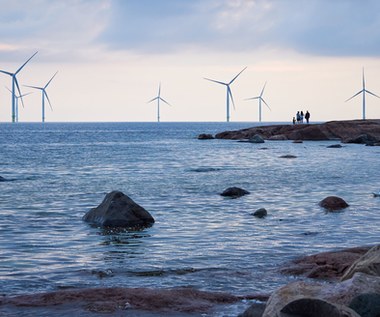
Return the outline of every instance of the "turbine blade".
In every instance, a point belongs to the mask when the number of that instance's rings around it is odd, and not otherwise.
[[[53,109],[49,98],[45,90],[43,90],[43,93],[46,97],[48,101],[50,107],[53,112]]]
[[[362,90],[360,91],[345,101],[346,102],[352,99],[364,91]]]
[[[44,87],[45,90],[47,87],[56,75],[58,72],[59,71],[57,71],[48,82]]]
[[[13,76],[14,74],[7,71],[1,70],[0,71],[0,72],[8,75]]]
[[[206,80],[220,84],[224,85],[228,85],[229,84],[220,81],[212,80],[214,79],[204,78]]]
[[[23,86],[35,89],[43,90],[43,88],[41,87],[27,85],[23,85]]]
[[[160,100],[169,105],[170,106],[172,105],[170,104],[162,98],[160,96]]]
[[[13,94],[11,90],[7,87],[5,86],[6,89],[12,94]]]
[[[247,68],[248,67],[246,67],[238,73],[229,83],[229,85],[233,83],[232,82]]]
[[[159,83],[158,97],[160,97],[161,85],[161,83]]]
[[[379,96],[367,90],[364,91],[378,98],[380,98]]]
[[[22,65],[15,73],[15,75],[19,72],[20,72],[23,67],[38,53],[38,51],[36,52]]]
[[[233,106],[234,111],[235,109],[235,105],[231,89],[230,88],[228,84],[227,87],[228,94],[231,98],[231,99]]]
[[[149,103],[158,99],[160,97],[156,97],[152,99],[147,102],[148,103]]]
[[[363,90],[365,90],[365,79],[364,70],[364,66],[362,69],[362,74],[363,86]]]
[[[259,96],[257,97],[246,98],[245,100],[250,100],[259,99],[260,97]]]
[[[18,93],[20,97],[23,108],[24,107],[23,98],[22,100],[22,95],[18,82],[16,77],[14,77],[15,84],[18,91]],[[13,96],[16,97],[16,96],[17,95]]]
[[[31,94],[34,92],[28,92],[30,93],[26,93],[21,96],[18,97],[23,97]]]
[[[267,104],[263,98],[261,98],[261,99],[266,106],[267,106],[270,111],[271,111],[271,109],[268,104]]]
[[[267,83],[266,81],[265,83],[260,94],[260,97],[262,97],[264,91]]]

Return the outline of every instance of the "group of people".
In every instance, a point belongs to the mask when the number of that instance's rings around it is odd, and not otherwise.
[[[310,114],[307,110],[305,114],[304,115],[303,111],[297,111],[296,117],[293,117],[293,124],[300,124],[304,123],[304,119],[305,119],[307,124],[309,124]]]

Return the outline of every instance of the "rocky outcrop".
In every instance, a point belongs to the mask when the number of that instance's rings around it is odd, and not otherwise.
[[[257,134],[266,140],[315,140],[340,140],[344,143],[350,142],[352,143],[375,144],[380,142],[380,120],[351,120],[347,121],[332,121],[320,124],[307,124],[285,125],[276,125],[255,127],[234,131],[227,131],[216,134],[215,138],[220,139],[231,139],[236,140],[245,139],[249,139]]]
[[[282,274],[295,275],[301,275],[306,277],[327,280],[339,280],[347,269],[360,258],[369,251],[371,247],[368,246],[364,247],[359,247],[346,249],[335,251],[324,252],[298,258],[292,261],[280,270]]]
[[[119,191],[114,191],[107,194],[101,204],[97,207],[90,210],[84,215],[83,220],[92,224],[103,227],[144,227],[151,226],[154,222],[154,218],[144,208],[137,204],[130,198],[121,192]]]
[[[249,138],[249,142],[252,143],[263,143],[265,142],[263,138],[259,135],[257,134],[253,136],[254,137]]]
[[[342,277],[342,280],[350,279],[356,272],[361,272],[366,274],[380,277],[380,244],[372,248],[366,253],[354,262],[348,269]]]
[[[94,313],[112,313],[112,316],[129,316],[128,310],[134,316],[133,310],[141,310],[153,312],[160,312],[162,316],[169,315],[173,316],[177,313],[196,313],[199,315],[208,311],[218,304],[224,304],[237,302],[239,298],[230,294],[200,291],[190,287],[185,288],[161,289],[135,288],[101,288],[79,289],[64,290],[53,292],[18,296],[14,297],[4,297],[0,299],[0,307],[9,307],[9,311],[17,311],[14,316],[22,315],[22,312],[31,312],[31,309],[38,307],[47,307],[55,311],[48,316],[62,316],[67,314],[60,314],[60,310],[66,309],[72,307],[76,315],[82,315],[80,311],[90,311]]]
[[[361,294],[354,298],[351,302],[349,306],[350,308],[356,312],[362,317],[379,317],[380,315],[380,294],[372,293],[364,293],[366,294]]]
[[[346,208],[349,206],[342,198],[335,196],[328,196],[321,201],[320,200],[319,205],[329,211],[338,211]]]
[[[200,134],[198,137],[199,140],[207,140],[214,139],[214,136],[211,134]]]
[[[237,187],[229,187],[220,194],[222,196],[234,198],[237,198],[245,195],[250,194],[250,192],[241,188]]]
[[[294,301],[302,299],[308,299],[312,298],[327,301],[334,304],[334,306],[339,307],[338,305],[345,305],[341,307],[339,312],[343,313],[347,311],[349,305],[354,298],[361,294],[368,293],[380,293],[380,277],[376,277],[361,273],[357,273],[350,279],[342,282],[330,284],[326,283],[307,283],[303,281],[294,282],[280,288],[273,292],[268,301],[264,312],[263,317],[280,317],[285,316],[281,311],[288,305]],[[356,316],[354,315],[343,315],[341,316]],[[313,315],[300,315],[303,316],[315,316]],[[340,315],[332,315],[336,317]]]

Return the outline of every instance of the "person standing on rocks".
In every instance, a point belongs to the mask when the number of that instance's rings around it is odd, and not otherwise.
[[[307,124],[309,124],[310,114],[307,110],[305,116],[305,117]]]
[[[300,122],[300,113],[298,110],[296,116],[297,124],[301,123]]]
[[[303,111],[301,111],[300,114],[300,122],[303,123],[304,115]]]

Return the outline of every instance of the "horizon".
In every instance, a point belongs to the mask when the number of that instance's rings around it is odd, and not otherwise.
[[[22,94],[32,92],[25,85],[42,87],[58,70],[57,75],[46,90],[54,111],[46,104],[45,114],[47,122],[153,122],[157,120],[157,106],[146,102],[157,94],[157,87],[161,82],[162,95],[173,106],[160,108],[160,121],[165,122],[226,122],[226,88],[209,82],[205,78],[228,83],[244,66],[248,68],[230,85],[236,108],[230,107],[230,122],[247,122],[258,123],[258,100],[244,100],[259,95],[263,85],[267,82],[263,97],[272,110],[262,106],[262,122],[290,122],[298,110],[310,111],[312,122],[362,119],[362,96],[345,101],[362,89],[362,67],[365,69],[366,89],[380,96],[380,17],[380,3],[375,0],[368,0],[365,6],[355,1],[336,2],[276,0],[197,0],[189,2],[170,0],[155,1],[151,0],[136,1],[107,0],[85,1],[58,1],[36,0],[28,2],[0,0],[1,8],[0,70],[15,72],[34,52],[39,51],[17,75]],[[19,106],[19,122],[41,122],[41,94],[36,92],[23,98],[25,107]],[[10,76],[0,73],[0,123],[11,122],[11,95],[4,87],[12,88]],[[380,99],[369,95],[366,99],[366,119],[380,118]]]

